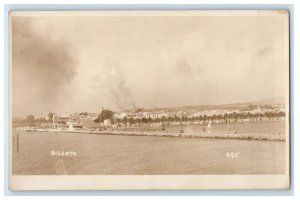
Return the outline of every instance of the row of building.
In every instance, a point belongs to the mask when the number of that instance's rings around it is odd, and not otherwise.
[[[227,115],[235,113],[238,114],[250,113],[251,114],[263,114],[269,112],[284,112],[284,108],[269,108],[257,107],[257,108],[250,110],[228,109],[214,109],[208,110],[192,111],[186,112],[188,111],[173,111],[167,112],[169,111],[138,111],[122,112],[118,112],[114,113],[113,118],[116,119],[125,119],[123,118],[131,119],[129,118],[136,119],[140,119],[144,118],[149,119],[149,118],[153,119],[157,119],[173,117],[180,117],[178,118],[186,117],[188,118],[206,116],[223,115],[227,114]],[[53,119],[59,121],[78,121],[83,118],[93,121],[98,118],[102,111],[95,113],[84,113],[86,114],[78,113],[72,113],[74,114],[68,113],[59,115],[54,113]],[[49,117],[46,115],[40,115],[35,117],[35,119],[39,119],[44,118],[45,120],[49,120]]]
[[[190,112],[182,111],[174,111],[170,112],[164,111],[145,111],[141,110],[128,112],[118,112],[113,114],[113,120],[117,119],[121,120],[122,119],[144,119],[142,118],[149,119],[159,119],[173,117],[177,117],[181,118],[185,117],[188,118],[219,115],[223,115],[227,114],[227,115],[235,113],[238,114],[248,113],[255,114],[263,114],[269,112],[284,112],[284,108],[276,107],[278,108],[255,107],[257,108],[249,110],[227,109],[217,109],[194,111],[188,111]],[[102,110],[98,113],[72,113],[74,114],[69,113],[61,115],[53,114],[52,123],[52,128],[67,128],[70,130],[83,129],[81,128],[92,129],[100,129],[103,127],[112,126],[112,121],[109,119],[104,120],[102,123],[95,123],[95,119],[101,114]],[[39,118],[43,116],[38,116],[37,116]],[[44,116],[45,118],[49,116]]]
[[[180,117],[178,118],[186,117],[188,118],[206,116],[223,115],[227,114],[227,115],[236,113],[237,114],[242,114],[246,113],[255,114],[263,114],[269,112],[284,112],[284,108],[272,108],[274,109],[258,107],[252,110],[243,110],[243,111],[236,109],[217,109],[209,110],[193,111],[187,112],[183,111],[167,112],[162,111],[158,112],[153,111],[147,112],[128,112],[130,113],[123,112],[119,113],[115,113],[114,118],[119,119],[129,118],[138,119],[147,118],[145,119],[151,118],[151,119],[175,117]]]

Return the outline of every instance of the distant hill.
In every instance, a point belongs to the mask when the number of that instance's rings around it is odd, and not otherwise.
[[[214,105],[201,105],[183,106],[173,107],[157,108],[143,109],[143,108],[132,110],[127,110],[127,112],[136,112],[151,111],[155,111],[159,112],[163,111],[166,112],[185,111],[185,112],[194,111],[208,110],[215,109],[230,109],[228,110],[235,109],[239,109],[247,107],[250,105],[282,105],[282,107],[285,103],[285,101],[284,97],[273,97],[275,98],[270,98],[262,99],[257,101],[249,102],[245,102],[228,104]]]
[[[280,97],[268,98],[260,100],[256,102],[253,103],[258,104],[265,104],[272,105],[276,104],[283,105],[285,104],[285,97],[281,96]]]

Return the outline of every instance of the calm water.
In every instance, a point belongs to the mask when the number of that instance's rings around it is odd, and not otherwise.
[[[285,169],[285,142],[265,141],[255,141],[212,139],[188,138],[179,138],[140,136],[97,135],[69,133],[46,133],[20,132],[14,131],[13,154],[13,174],[43,174],[47,175],[66,174],[78,175],[95,174],[133,174],[137,175],[148,174],[277,174],[284,173]],[[76,156],[51,156],[51,151],[71,151],[76,153]],[[233,159],[226,156],[228,152],[233,152],[238,153],[238,157]],[[267,126],[275,131],[279,131],[272,122],[267,125],[261,125],[262,127]],[[19,153],[16,149],[16,133],[19,133]],[[257,124],[253,124],[257,128]]]
[[[253,122],[235,123],[231,123],[228,127],[228,124],[211,124],[211,132],[218,133],[226,133],[234,131],[234,130],[242,134],[252,134],[250,133],[257,134],[285,134],[285,121],[265,121],[261,122]],[[170,132],[179,132],[180,130],[199,132],[203,132],[204,127],[208,132],[207,124],[205,125],[198,125],[178,126],[174,126],[166,127],[166,130]]]

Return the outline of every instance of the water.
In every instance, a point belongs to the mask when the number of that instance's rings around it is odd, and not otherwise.
[[[13,136],[19,133],[19,152],[16,151],[16,137],[14,137],[13,148],[13,174],[34,175],[55,175],[59,174],[78,175],[117,175],[122,174],[126,175],[163,174],[241,174],[281,174],[285,172],[285,142],[267,141],[256,141],[236,140],[164,137],[142,136],[100,135],[69,133],[26,132],[18,131],[14,131]],[[62,151],[75,152],[77,156],[51,156],[51,151]],[[239,153],[237,158],[229,158],[225,155],[229,152]],[[261,126],[268,126],[275,131],[280,130],[275,128],[274,124],[269,123]],[[258,127],[258,124],[252,124]]]
[[[231,123],[229,127],[228,128],[228,124],[216,124],[212,123],[210,131],[214,133],[226,133],[230,132],[235,131],[238,133],[245,134],[269,134],[284,135],[285,133],[285,121],[263,121],[259,122],[253,122],[235,123]],[[175,126],[168,126],[167,125],[166,130],[170,132],[178,132],[182,130],[189,132],[193,131],[194,132],[204,132],[204,127],[206,132],[209,130],[206,123],[205,125],[204,125],[195,125],[179,126],[181,125]]]

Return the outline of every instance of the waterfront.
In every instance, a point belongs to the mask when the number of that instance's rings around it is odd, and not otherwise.
[[[235,131],[240,134],[263,134],[270,135],[268,134],[279,135],[285,135],[285,122],[284,120],[280,120],[278,121],[271,121],[245,122],[233,123],[229,124],[229,127],[227,123],[216,124],[212,124],[212,127],[210,131],[214,133],[226,133],[230,132]],[[206,132],[208,132],[207,124],[203,125],[198,125],[178,126],[174,126],[166,127],[166,130],[171,132],[172,131],[177,132],[181,130],[192,132],[203,132],[204,128],[206,129]]]

